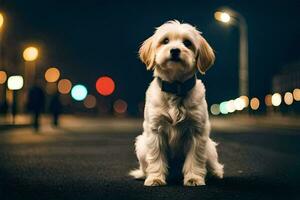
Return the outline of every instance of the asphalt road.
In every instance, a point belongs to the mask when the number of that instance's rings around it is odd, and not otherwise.
[[[82,200],[89,199],[173,199],[278,199],[300,199],[299,189],[300,173],[300,132],[295,131],[285,131],[273,133],[272,129],[262,132],[256,130],[240,133],[234,133],[218,131],[213,131],[212,136],[219,144],[220,161],[225,164],[225,176],[223,180],[207,179],[206,186],[196,187],[183,187],[180,182],[171,182],[168,186],[160,187],[143,187],[143,181],[134,180],[127,176],[128,171],[138,165],[134,153],[133,143],[135,136],[140,133],[140,126],[133,132],[118,126],[117,121],[111,130],[98,127],[86,129],[84,126],[80,128],[55,130],[48,128],[35,135],[28,127],[0,132],[0,199],[22,199],[39,200],[78,199]]]

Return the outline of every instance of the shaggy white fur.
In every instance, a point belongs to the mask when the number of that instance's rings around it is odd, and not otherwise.
[[[194,186],[205,185],[205,177],[208,168],[216,177],[223,178],[223,165],[218,162],[218,156],[216,148],[216,143],[209,138],[210,132],[210,126],[205,95],[205,88],[201,80],[197,80],[195,85],[183,98],[174,94],[163,92],[160,87],[156,78],[153,79],[146,93],[146,98],[143,127],[144,132],[136,138],[135,147],[138,160],[140,165],[138,169],[131,171],[129,174],[135,178],[145,178],[144,186],[157,186],[166,184],[166,177],[168,174],[168,164],[169,156],[173,157],[182,155],[185,160],[183,165],[182,172],[184,177],[183,184],[187,186]],[[186,23],[183,24],[176,21],[170,21],[157,28],[156,32],[144,42],[139,51],[141,60],[146,64],[148,69],[154,70],[154,76],[169,82],[178,81],[182,82],[188,79],[195,74],[197,69],[204,74],[209,67],[213,64],[215,57],[212,49],[196,28]],[[170,51],[175,48],[180,50],[179,60],[172,60]]]

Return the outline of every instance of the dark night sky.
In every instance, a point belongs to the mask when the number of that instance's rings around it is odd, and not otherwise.
[[[26,41],[37,41],[42,42],[46,59],[45,65],[54,65],[61,69],[64,77],[71,78],[74,82],[88,84],[91,93],[95,93],[94,84],[99,75],[109,75],[116,80],[117,90],[113,98],[122,98],[129,101],[129,106],[134,105],[144,99],[144,93],[151,79],[152,72],[147,72],[144,66],[137,58],[138,47],[142,41],[151,35],[155,27],[170,19],[176,19],[196,25],[203,32],[204,36],[215,50],[217,59],[215,64],[205,76],[199,76],[205,83],[207,90],[207,98],[210,104],[238,96],[238,31],[236,27],[222,25],[214,20],[213,13],[218,7],[226,5],[238,11],[244,15],[248,23],[249,41],[250,92],[252,96],[262,96],[271,90],[271,78],[276,73],[286,64],[299,60],[300,29],[299,24],[299,1],[282,1],[278,4],[273,1],[177,1],[139,1],[139,3],[87,0],[83,1],[51,0],[17,0],[13,1],[7,0],[2,2],[5,11],[10,19],[9,32],[14,32],[15,37],[20,43]]]

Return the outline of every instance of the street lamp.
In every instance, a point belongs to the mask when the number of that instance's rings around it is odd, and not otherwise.
[[[27,47],[23,52],[23,57],[25,61],[35,61],[37,59],[38,55],[38,49],[36,47],[30,46],[31,47]]]
[[[23,52],[23,58],[25,61],[25,89],[26,91],[31,84],[33,80],[34,82],[36,78],[36,64],[35,62],[39,55],[39,51],[36,47],[32,46],[30,46],[26,48],[25,49]]]
[[[218,11],[214,13],[214,15],[215,19],[223,23],[230,24],[237,24],[239,28],[240,36],[239,46],[240,44],[239,53],[239,93],[241,97],[243,95],[248,96],[249,94],[248,65],[248,39],[247,24],[245,18],[239,13],[231,9],[228,9],[228,8],[221,11]]]

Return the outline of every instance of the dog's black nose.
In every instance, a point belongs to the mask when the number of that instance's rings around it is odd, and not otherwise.
[[[180,54],[180,49],[176,48],[174,48],[170,50],[170,52],[172,59],[178,59]]]

